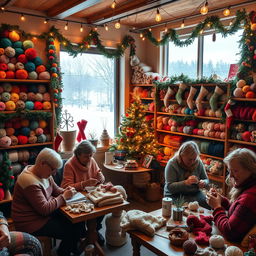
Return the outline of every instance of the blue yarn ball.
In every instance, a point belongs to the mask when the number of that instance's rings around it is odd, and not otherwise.
[[[46,142],[46,135],[44,134],[42,134],[38,136],[37,142],[40,143]]]
[[[24,51],[22,48],[14,48],[16,53],[15,56],[17,57],[25,52]]]
[[[14,136],[16,136],[20,135],[21,131],[21,129],[15,129]]]
[[[29,72],[35,71],[36,67],[34,63],[32,62],[28,62],[24,65],[25,67],[25,69]]]
[[[50,71],[53,73],[57,73],[57,68],[53,67],[51,67]]]
[[[32,110],[34,109],[34,103],[31,101],[26,101],[25,105],[25,109]]]
[[[38,88],[37,85],[36,85],[32,84],[34,85],[29,85],[28,88],[28,92],[38,93],[36,92],[38,92]]]
[[[21,134],[25,136],[29,137],[30,133],[30,128],[26,127],[22,127],[24,128],[21,128]]]
[[[189,114],[192,115],[194,114],[194,110],[191,110],[190,108]]]
[[[34,130],[39,127],[39,123],[36,121],[31,121],[30,124],[30,129],[33,130]]]
[[[12,43],[13,48],[22,48],[23,46],[23,45],[21,41],[17,41]]]
[[[184,114],[189,115],[190,111],[190,109],[188,108],[186,108]]]
[[[34,58],[33,61],[36,66],[42,65],[43,63],[42,59],[41,58],[37,56],[37,57]]]
[[[2,38],[1,40],[0,38],[0,48],[7,48],[8,46],[12,46],[12,43],[10,39],[6,38]]]

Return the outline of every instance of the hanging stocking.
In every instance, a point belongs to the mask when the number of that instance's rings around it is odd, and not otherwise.
[[[191,85],[190,90],[187,100],[187,104],[190,109],[193,110],[194,106],[194,104],[193,99],[197,91],[197,89],[192,86]]]
[[[63,137],[57,132],[54,142],[54,149],[57,153],[59,151],[59,147],[63,139]]]
[[[235,103],[231,101],[233,100],[229,100],[226,105],[224,109],[225,112],[227,117],[227,128],[230,129],[233,119],[234,119],[233,114],[231,109],[231,105],[232,105]]]
[[[209,104],[210,102],[210,106],[213,111],[216,111],[217,109],[217,101],[219,97],[220,96],[224,94],[224,92],[220,87],[216,86],[213,94],[210,99]]]
[[[187,85],[183,83],[182,82],[179,86],[178,92],[176,93],[175,97],[179,105],[181,105],[182,101],[182,95],[184,91],[187,87]]]
[[[164,97],[164,106],[167,108],[169,105],[169,98],[175,93],[173,89],[170,88],[172,87],[168,87],[168,89]]]
[[[77,137],[77,141],[80,142],[81,140],[85,140],[86,138],[84,131],[85,128],[87,124],[87,121],[83,119],[81,121],[77,122],[77,123],[79,130]]]
[[[207,89],[204,87],[202,85],[198,96],[197,97],[196,102],[195,100],[196,106],[198,110],[199,111],[203,109],[202,105],[202,101],[207,94],[209,93]]]

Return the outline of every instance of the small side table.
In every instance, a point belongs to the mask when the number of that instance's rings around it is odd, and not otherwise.
[[[132,178],[132,174],[137,173],[149,172],[154,170],[155,169],[150,169],[142,167],[138,167],[137,169],[127,169],[118,167],[118,165],[110,165],[104,164],[104,167],[108,170],[120,173],[124,173],[126,176],[126,183],[127,185],[126,190],[128,198],[133,198],[133,193],[135,190],[134,186],[133,185]],[[142,201],[145,201],[141,198],[136,198]]]

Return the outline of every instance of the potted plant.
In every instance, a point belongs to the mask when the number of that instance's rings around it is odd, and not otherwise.
[[[90,133],[89,131],[89,139],[88,139],[97,149],[98,141],[97,135],[95,131],[91,131]]]
[[[173,212],[173,220],[176,221],[182,221],[183,217],[183,205],[185,202],[184,198],[185,197],[181,196],[176,199],[175,198],[173,205],[174,203]]]

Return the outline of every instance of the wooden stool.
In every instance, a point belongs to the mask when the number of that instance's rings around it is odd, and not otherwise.
[[[51,237],[43,236],[37,236],[37,238],[40,242],[42,246],[43,252],[43,256],[51,256],[52,244],[52,239]]]

